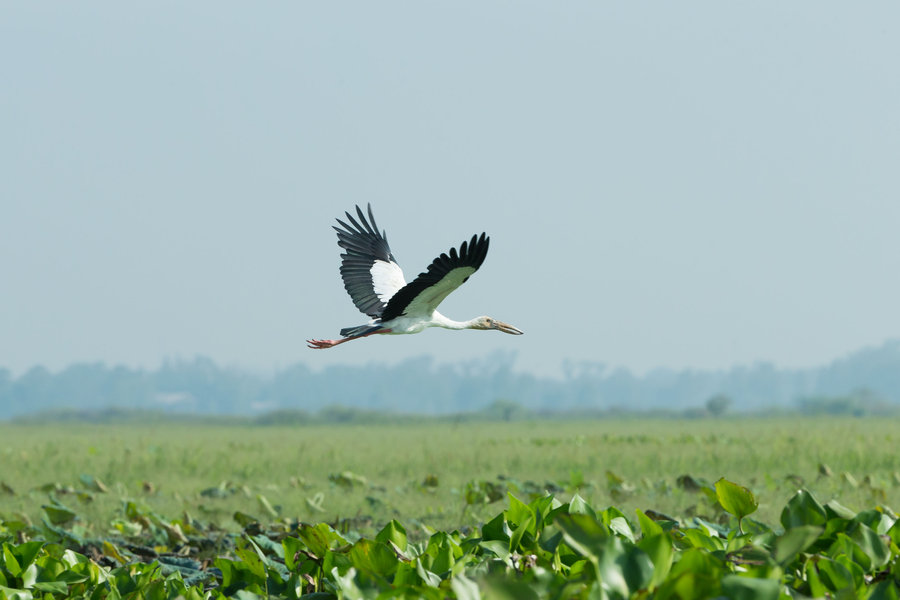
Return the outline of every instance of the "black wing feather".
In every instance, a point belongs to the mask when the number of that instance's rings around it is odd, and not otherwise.
[[[368,221],[360,208],[356,206],[358,221],[347,211],[345,214],[350,225],[340,219],[336,219],[343,228],[334,227],[338,237],[338,245],[346,251],[341,255],[342,261],[340,272],[347,292],[358,309],[373,318],[380,317],[386,305],[374,291],[371,268],[377,260],[397,264],[391,251],[384,231],[379,233],[370,204],[368,204]]]
[[[425,272],[421,273],[411,282],[407,284],[391,297],[381,315],[381,321],[386,322],[392,319],[403,315],[409,304],[428,288],[437,284],[453,270],[462,267],[468,267],[477,270],[485,260],[489,245],[489,238],[484,232],[479,236],[474,234],[470,241],[464,241],[457,252],[456,248],[451,248],[449,255],[445,253],[434,259]]]

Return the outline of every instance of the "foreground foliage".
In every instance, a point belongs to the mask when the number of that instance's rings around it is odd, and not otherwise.
[[[773,527],[751,519],[759,504],[749,489],[721,479],[714,484],[694,482],[718,507],[712,521],[698,517],[683,521],[651,511],[636,511],[631,518],[615,507],[597,510],[577,495],[565,504],[551,494],[535,494],[526,502],[509,493],[507,508],[478,528],[467,531],[430,531],[417,542],[397,520],[392,520],[371,537],[359,536],[352,519],[331,524],[287,522],[266,526],[243,512],[233,517],[244,526],[241,533],[228,533],[189,519],[167,520],[128,502],[107,539],[82,539],[75,524],[76,514],[57,502],[45,505],[43,521],[37,526],[14,520],[0,520],[0,599],[88,597],[93,598],[349,598],[647,598],[787,598],[826,597],[882,599],[900,598],[900,519],[884,506],[855,514],[834,501],[822,504],[807,490],[796,491],[781,512],[780,523]]]

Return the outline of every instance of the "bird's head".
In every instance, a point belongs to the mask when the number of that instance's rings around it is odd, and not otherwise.
[[[524,333],[524,332],[511,325],[487,316],[482,316],[475,319],[471,328],[475,329],[490,330],[498,330],[509,334],[520,335]]]

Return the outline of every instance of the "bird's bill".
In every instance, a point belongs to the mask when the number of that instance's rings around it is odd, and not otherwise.
[[[494,320],[494,328],[505,333],[509,334],[520,335],[524,333],[524,332],[513,326],[503,322]]]

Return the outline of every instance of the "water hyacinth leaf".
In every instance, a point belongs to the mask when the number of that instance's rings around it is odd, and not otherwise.
[[[0,585],[0,597],[4,598],[7,600],[33,600],[33,596],[31,592],[27,590],[18,590]]]
[[[535,519],[534,514],[529,514],[521,524],[517,526],[510,537],[509,549],[512,553],[519,547],[523,538],[528,532],[528,528],[533,528]]]
[[[647,516],[644,512],[639,509],[636,509],[636,513],[638,518],[638,523],[640,527],[642,537],[650,537],[662,534],[664,531],[661,525],[660,525],[655,521]]]
[[[882,567],[888,563],[891,557],[891,553],[890,549],[881,537],[866,525],[859,523],[853,529],[849,537],[865,554],[870,559],[872,567],[877,568]]]
[[[827,520],[827,515],[824,507],[814,498],[810,492],[801,489],[790,499],[785,507],[782,511],[780,521],[785,530],[804,525],[811,525],[824,526]]]
[[[458,600],[481,600],[481,594],[477,584],[472,580],[462,575],[455,575],[450,582],[451,587]]]
[[[648,554],[638,547],[627,543],[616,537],[611,537],[608,541],[599,563],[601,580],[606,583],[620,577],[624,585],[623,597],[627,598],[636,591],[647,587],[654,575],[654,565]]]
[[[747,488],[721,478],[715,484],[716,496],[719,503],[725,511],[740,519],[756,511],[758,507],[758,502],[752,492]]]
[[[408,546],[406,529],[397,521],[393,519],[375,536],[376,541],[384,543],[390,542],[397,546],[401,551],[405,552]]]
[[[595,518],[596,514],[594,511],[580,495],[575,494],[569,502],[568,509],[569,514],[588,514]]]
[[[870,596],[868,596],[868,600],[900,600],[900,590],[894,581],[889,580],[885,580],[878,583],[874,588]]]
[[[324,557],[327,550],[335,543],[344,544],[348,542],[336,532],[327,523],[320,523],[315,525],[301,524],[298,528],[297,535],[304,543],[309,551],[318,558]]]
[[[736,575],[726,575],[721,582],[723,595],[731,600],[779,600],[781,589],[781,585],[779,579],[766,579],[747,577]]]
[[[33,588],[40,591],[52,594],[60,594],[67,595],[69,590],[66,582],[62,581],[40,581],[34,583]]]
[[[94,476],[87,474],[82,474],[79,478],[81,482],[85,487],[87,489],[102,493],[108,493],[108,487],[104,483]]]
[[[416,572],[426,586],[437,588],[441,582],[441,578],[436,574],[426,568],[422,563],[421,559],[416,559]]]
[[[490,521],[486,523],[482,526],[482,538],[485,540],[498,540],[508,542],[510,537],[510,531],[504,513],[500,513]]]
[[[24,571],[32,565],[43,546],[43,542],[39,541],[31,541],[14,546],[6,543],[3,544],[5,557],[8,550],[9,556],[14,557],[14,561],[18,566],[20,572]],[[13,576],[19,576],[18,572]]]
[[[489,578],[485,583],[485,587],[483,596],[484,600],[537,600],[541,597],[533,587],[526,582],[507,579],[502,579],[498,577]]]
[[[362,538],[352,546],[348,554],[351,562],[355,568],[370,575],[383,578],[389,577],[396,569],[399,561],[395,553],[387,544]]]
[[[566,544],[576,552],[590,558],[596,559],[602,551],[604,540],[610,536],[610,532],[602,523],[592,516],[587,514],[571,514],[569,515],[559,515],[555,522],[563,532]]]
[[[655,587],[661,584],[665,580],[669,573],[674,560],[674,548],[670,535],[661,532],[660,534],[644,537],[638,542],[637,546],[647,554],[653,565],[653,574],[648,587]]]
[[[509,500],[509,507],[506,511],[506,517],[508,522],[512,524],[521,524],[530,519],[533,525],[535,521],[535,511],[528,505],[522,502],[511,493],[507,493]]]
[[[824,505],[824,507],[828,519],[844,519],[848,520],[856,518],[855,512],[839,503],[835,500],[831,500]]]
[[[23,570],[13,552],[13,548],[11,544],[5,543],[3,545],[3,556],[5,569],[14,577],[19,577]],[[0,571],[0,575],[2,575],[2,571]]]
[[[835,592],[845,589],[851,589],[856,587],[855,584],[853,574],[846,566],[826,557],[822,557],[817,564],[819,575],[823,585],[828,589]]]
[[[785,565],[791,561],[800,553],[807,549],[817,540],[824,530],[822,527],[813,525],[802,525],[787,530],[783,535],[776,539],[775,546],[775,560],[780,564]]]
[[[77,514],[73,511],[62,505],[58,504],[52,504],[48,505],[43,505],[42,508],[51,524],[56,525],[63,525],[72,522],[77,518]]]
[[[635,542],[634,534],[630,526],[625,518],[620,516],[616,516],[609,521],[609,529],[613,532],[633,543]]]

